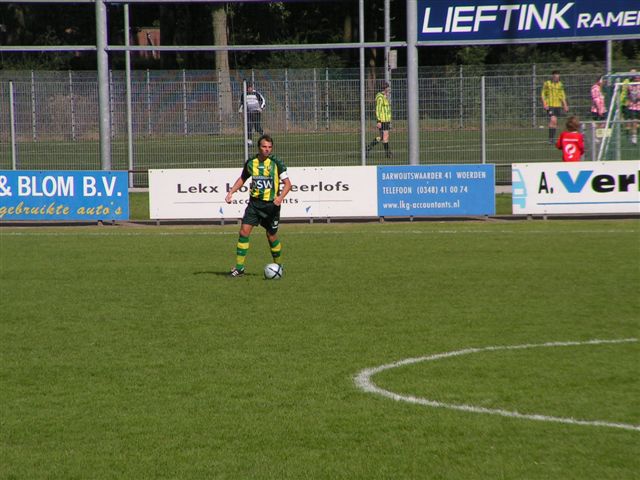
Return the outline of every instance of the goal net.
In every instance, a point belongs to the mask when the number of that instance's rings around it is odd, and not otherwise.
[[[613,86],[611,93],[607,114],[605,122],[593,124],[593,141],[598,160],[613,160],[636,159],[640,156],[638,133],[640,122],[640,74],[635,72],[613,74],[605,76],[608,85]]]

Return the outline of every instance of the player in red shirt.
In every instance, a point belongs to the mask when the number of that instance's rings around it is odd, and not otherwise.
[[[576,162],[580,160],[584,152],[584,139],[583,134],[579,132],[580,126],[580,122],[576,116],[572,116],[567,119],[566,126],[566,130],[562,132],[555,146],[563,152],[563,162]]]

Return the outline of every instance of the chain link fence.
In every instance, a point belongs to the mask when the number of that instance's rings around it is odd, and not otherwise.
[[[131,71],[131,123],[128,112],[125,73],[117,70],[110,73],[110,110],[113,169],[133,171],[134,186],[145,186],[148,168],[239,167],[244,159],[243,117],[239,110],[243,79],[253,83],[267,101],[261,120],[265,131],[275,138],[275,151],[289,166],[342,166],[362,164],[361,137],[367,143],[376,137],[374,94],[381,89],[382,71],[367,70],[365,89],[365,131],[361,132],[360,83],[356,70],[305,69],[299,70],[233,71],[229,82],[222,82],[215,71]],[[559,152],[548,142],[547,117],[540,100],[541,86],[554,68],[559,70],[566,90],[571,114],[590,121],[590,87],[603,72],[603,65],[581,65],[577,72],[566,66],[537,65],[495,66],[421,68],[419,76],[420,164],[495,163],[498,183],[509,183],[511,162],[559,161]],[[0,72],[0,169],[100,169],[97,78],[96,72]],[[387,159],[381,146],[366,157],[366,164],[407,164],[408,160],[406,79],[400,71],[393,71],[391,101],[394,118],[390,141],[393,158]],[[626,146],[621,157],[638,158],[638,151]],[[132,140],[132,156],[128,151],[129,127]],[[564,118],[559,119],[558,134],[564,126]],[[593,158],[588,150],[584,159]]]

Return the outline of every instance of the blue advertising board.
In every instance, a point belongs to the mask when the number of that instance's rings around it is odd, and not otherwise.
[[[418,42],[441,45],[532,43],[547,42],[571,42],[581,40],[595,40],[636,39],[640,36],[640,2],[636,0],[558,0],[554,1],[534,0],[523,2],[507,0],[418,0]]]
[[[128,173],[124,171],[0,171],[0,220],[127,220],[129,216],[128,183]]]
[[[378,167],[378,216],[438,216],[461,215],[495,215],[495,165],[441,165],[439,166],[400,166]]]

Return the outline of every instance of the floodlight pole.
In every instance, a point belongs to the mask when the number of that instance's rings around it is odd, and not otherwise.
[[[384,53],[384,64],[385,72],[384,76],[386,84],[390,84],[390,78],[391,78],[389,61],[390,49],[389,45],[390,41],[390,0],[384,0],[384,40],[385,44]]]
[[[366,140],[365,136],[366,132],[365,105],[365,64],[364,33],[364,0],[359,0],[359,40],[360,44],[359,51],[360,89],[360,129],[361,133],[360,138],[361,147],[360,149],[362,165],[366,165]]]
[[[96,0],[96,33],[97,39],[96,43],[97,51],[98,89],[99,119],[100,145],[100,154],[101,166],[103,170],[111,170],[111,131],[109,105],[109,71],[107,47],[108,46],[107,25],[107,7],[104,0]]]
[[[132,111],[131,73],[131,52],[127,50],[125,54],[126,82],[126,96],[127,128],[127,144],[129,172],[129,186],[131,189],[134,185],[133,172],[134,168],[133,149],[133,134]],[[130,46],[130,27],[129,4],[124,4],[125,46]]]
[[[407,44],[407,102],[408,136],[409,165],[420,165],[419,153],[419,111],[418,104],[419,100],[418,67],[417,32],[417,20],[418,16],[417,7],[417,1],[413,0],[406,0]]]

